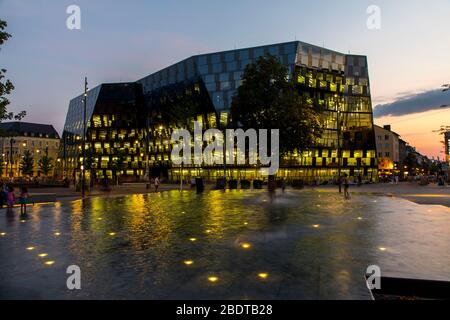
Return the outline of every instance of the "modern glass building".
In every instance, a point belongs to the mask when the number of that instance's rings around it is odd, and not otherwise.
[[[361,175],[367,179],[375,179],[377,174],[376,150],[367,59],[364,55],[348,55],[301,42],[291,42],[194,56],[161,70],[133,83],[102,85],[90,91],[88,97],[87,153],[93,154],[96,177],[112,177],[117,166],[117,152],[126,154],[125,166],[119,170],[121,175],[142,179],[147,171],[153,174],[162,174],[174,181],[200,176],[210,180],[223,177],[225,171],[228,178],[245,179],[261,178],[257,169],[243,166],[212,167],[194,166],[175,167],[171,164],[170,153],[171,149],[170,136],[173,130],[180,127],[192,130],[194,121],[202,121],[204,129],[213,128],[224,128],[228,125],[232,99],[242,82],[242,77],[246,67],[260,57],[270,54],[276,57],[287,67],[289,80],[295,82],[299,91],[309,103],[321,106],[325,132],[314,149],[300,153],[294,153],[282,159],[279,177],[296,180],[329,182],[338,176],[339,169],[351,176]],[[67,169],[72,172],[80,167],[80,138],[82,134],[83,95],[71,101],[64,131]],[[123,116],[130,118],[127,126],[115,124]]]

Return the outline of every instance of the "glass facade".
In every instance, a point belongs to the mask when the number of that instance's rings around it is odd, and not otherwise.
[[[204,128],[224,128],[228,123],[232,99],[242,82],[242,76],[246,66],[262,56],[269,54],[276,56],[288,69],[287,79],[296,83],[299,91],[308,103],[320,105],[323,112],[324,134],[317,142],[316,148],[301,154],[293,153],[282,159],[280,177],[310,181],[330,182],[338,176],[339,167],[347,174],[355,177],[361,175],[368,180],[375,179],[377,169],[376,152],[367,60],[365,56],[348,55],[296,41],[285,43],[194,56],[137,81],[135,85],[142,89],[143,107],[135,105],[138,115],[133,128],[142,139],[148,131],[149,138],[148,150],[144,152],[153,174],[164,174],[174,181],[199,176],[212,180],[223,176],[225,170],[229,178],[246,179],[260,178],[256,169],[247,167],[213,167],[197,166],[178,168],[171,166],[170,155],[171,149],[170,136],[173,129],[182,127],[192,130],[194,121],[201,121]],[[71,101],[65,131],[76,137],[71,139],[76,152],[82,127],[80,115],[82,96]],[[98,122],[98,116],[115,115],[110,109],[100,112],[102,86],[90,92],[88,99],[88,116],[91,126]],[[118,149],[110,146],[115,142],[114,134],[105,140],[104,132],[90,129],[96,136],[88,135],[89,148],[102,149],[102,155],[107,149],[110,154],[109,160]],[[130,154],[130,164],[135,163],[134,175],[141,176],[143,165]],[[123,98],[117,94],[117,100],[110,105],[120,105]],[[136,151],[130,147],[122,147],[127,153]],[[95,139],[111,143],[107,147]],[[107,121],[116,121],[107,117]],[[72,161],[80,161],[73,157]]]
[[[78,178],[83,162],[91,179],[113,178],[118,175],[123,175],[136,178],[144,175],[146,163],[146,148],[145,113],[141,85],[134,83],[125,83],[123,84],[103,84],[89,91],[87,95],[86,106],[86,133],[83,132],[84,110],[84,95],[74,98],[70,103],[62,138],[62,146],[60,150],[60,156],[63,160],[59,168],[61,174],[68,177]],[[85,149],[85,161],[83,160],[82,143],[84,133],[86,138]],[[118,162],[118,154],[123,154],[120,165]]]

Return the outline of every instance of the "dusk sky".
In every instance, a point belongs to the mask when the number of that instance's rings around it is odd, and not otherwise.
[[[430,156],[443,156],[439,136],[432,131],[443,125],[450,125],[450,108],[444,109],[441,105],[450,104],[450,94],[437,91],[441,85],[450,81],[450,0],[423,1],[419,0],[350,0],[337,2],[317,0],[313,1],[291,0],[275,1],[247,0],[236,1],[192,0],[141,1],[29,0],[0,0],[0,18],[8,22],[8,31],[14,36],[2,48],[0,55],[0,67],[8,69],[7,76],[17,87],[10,99],[12,111],[28,110],[26,121],[53,124],[58,131],[62,131],[69,100],[83,91],[83,78],[87,75],[91,88],[103,82],[134,81],[192,55],[236,48],[299,40],[345,53],[368,55],[373,102],[377,125],[392,124],[394,130],[419,151]],[[67,7],[73,4],[81,7],[81,30],[70,30],[66,28]],[[368,30],[366,23],[368,18],[367,9],[370,4],[381,8],[381,30]]]

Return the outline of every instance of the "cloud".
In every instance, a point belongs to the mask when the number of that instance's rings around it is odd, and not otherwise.
[[[377,105],[374,109],[374,117],[393,116],[401,116],[411,114],[424,112],[439,109],[444,105],[450,105],[450,94],[442,92],[442,90],[432,90],[419,93],[410,93],[402,96],[394,102]]]

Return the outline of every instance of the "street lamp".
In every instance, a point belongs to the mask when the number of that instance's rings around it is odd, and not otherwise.
[[[341,112],[340,108],[340,104],[338,100],[338,95],[336,94],[334,95],[337,114],[337,123],[338,143],[338,170],[338,180],[339,190],[340,194],[342,192],[341,177],[341,157],[342,159],[341,152],[342,154],[341,147],[341,123],[340,116]]]
[[[12,138],[10,140],[10,177],[12,180],[13,176],[13,145],[16,141]]]
[[[152,123],[151,119],[150,118],[150,112],[147,112],[146,121],[146,157],[147,167],[148,183],[146,187],[148,189],[150,189],[151,180],[150,176],[151,172],[150,165],[150,127]]]
[[[82,155],[83,159],[81,169],[81,184],[82,198],[86,197],[85,196],[85,171],[86,163],[85,154],[86,134],[86,116],[87,102],[87,98],[88,84],[87,77],[85,77],[84,100],[83,98],[84,105],[83,103],[84,108],[83,113],[83,125],[82,146]]]

